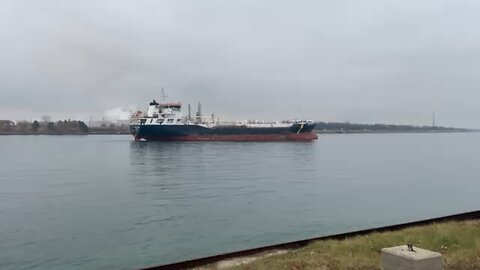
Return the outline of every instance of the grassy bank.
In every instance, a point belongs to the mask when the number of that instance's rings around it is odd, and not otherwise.
[[[444,269],[467,270],[480,269],[480,221],[464,221],[462,222],[448,222],[410,228],[393,232],[375,233],[364,236],[360,236],[344,240],[330,240],[314,242],[303,248],[295,250],[290,250],[279,255],[260,255],[256,257],[240,258],[230,261],[218,263],[201,269],[290,269],[294,270],[305,269],[380,269],[380,250],[385,247],[396,246],[411,243],[419,247],[439,252],[444,256]]]

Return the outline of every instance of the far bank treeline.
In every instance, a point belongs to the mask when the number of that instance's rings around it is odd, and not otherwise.
[[[75,134],[82,135],[89,134],[89,128],[84,122],[80,121],[72,120],[68,119],[68,120],[59,121],[55,122],[47,121],[41,121],[43,122],[35,121],[31,122],[25,121],[20,121],[16,123],[12,121],[8,120],[0,120],[0,134],[30,134],[61,135],[68,134],[77,135]]]
[[[315,128],[316,132],[329,133],[370,133],[393,132],[465,132],[472,131],[467,129],[459,128],[436,126],[424,126],[402,125],[380,124],[359,124],[346,122],[342,123],[338,122],[317,122],[317,126]]]

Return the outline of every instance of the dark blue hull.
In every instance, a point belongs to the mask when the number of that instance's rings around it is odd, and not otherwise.
[[[315,125],[313,122],[306,124],[294,124],[289,127],[255,127],[233,126],[223,126],[208,128],[202,126],[196,125],[131,125],[130,129],[136,140],[146,139],[144,140],[187,141],[265,141],[300,140],[304,141],[317,139],[317,135],[312,132]]]

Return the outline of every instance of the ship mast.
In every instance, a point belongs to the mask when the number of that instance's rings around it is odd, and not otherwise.
[[[191,115],[191,106],[192,105],[188,104],[188,121],[191,121],[192,120]]]
[[[164,88],[165,87],[162,87],[161,92],[162,92],[161,97],[162,97],[162,101],[165,102],[166,100],[167,97],[168,99],[168,96],[165,91]]]

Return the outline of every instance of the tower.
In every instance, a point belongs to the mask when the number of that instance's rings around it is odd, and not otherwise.
[[[202,107],[200,102],[198,102],[198,104],[196,116],[196,122],[201,123],[202,121]]]
[[[191,115],[191,106],[192,105],[188,104],[188,121],[191,121],[192,120]]]

